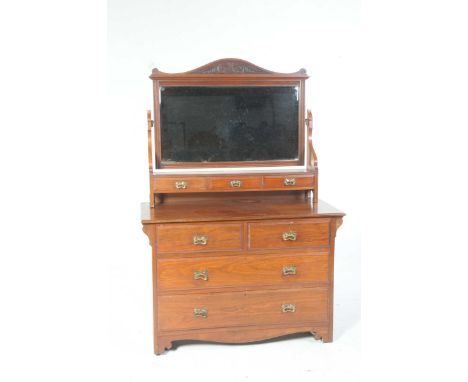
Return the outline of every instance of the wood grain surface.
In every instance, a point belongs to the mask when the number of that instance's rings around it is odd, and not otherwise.
[[[242,224],[236,223],[210,224],[203,224],[182,224],[162,225],[157,227],[157,237],[156,239],[157,249],[160,253],[175,252],[198,252],[228,250],[238,250],[242,248]],[[193,240],[194,236],[204,236],[207,240],[206,244],[194,244]]]
[[[141,208],[142,224],[159,223],[217,221],[280,219],[286,218],[290,219],[321,217],[341,217],[345,214],[321,200],[314,204],[299,193],[289,194],[282,193],[267,195],[258,193],[226,194],[217,195],[215,194],[186,197],[181,196],[168,198],[164,204],[159,205],[155,208],[150,208],[149,203],[142,203]]]
[[[294,324],[302,322],[323,322],[328,320],[328,288],[301,288],[271,291],[254,291],[188,295],[164,295],[158,297],[158,323],[160,331],[238,326],[277,324]],[[282,304],[294,304],[296,308],[295,312],[282,313]],[[194,308],[201,309],[207,309],[208,313],[206,318],[194,316]]]
[[[257,222],[248,224],[248,233],[249,249],[286,248],[301,248],[322,245],[328,245],[329,241],[329,219],[308,219],[306,220],[296,220],[286,221],[282,220],[271,222]],[[283,233],[292,233],[297,236],[295,240],[284,240]]]
[[[268,284],[280,287],[285,285],[308,282],[328,282],[328,252],[316,252],[312,254],[300,254],[296,255],[282,254],[255,256],[246,256],[240,255],[232,256],[173,259],[167,258],[158,260],[158,276],[160,289],[199,289],[207,292],[206,288],[218,287],[251,285],[260,287]],[[194,271],[205,271],[207,275],[207,280],[194,278]],[[283,267],[295,267],[295,274],[283,274]]]

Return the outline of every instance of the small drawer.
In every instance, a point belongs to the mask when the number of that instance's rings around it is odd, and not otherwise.
[[[206,180],[203,178],[183,178],[185,177],[177,178],[154,178],[154,189],[156,193],[174,193],[191,192],[202,191],[206,190]]]
[[[194,252],[216,251],[229,250],[240,250],[242,247],[242,224],[168,224],[157,226],[157,236],[156,241],[157,251],[161,253]]]
[[[208,189],[215,191],[232,191],[253,190],[257,190],[262,188],[262,177],[241,177],[213,177],[208,180]]]
[[[324,287],[311,288],[253,291],[205,294],[197,294],[159,295],[158,300],[158,330],[163,331],[199,329],[204,328],[229,327],[255,325],[282,324],[288,325],[296,323],[322,323],[328,321],[328,289]]]
[[[285,221],[271,222],[249,223],[249,249],[276,249],[296,248],[316,246],[323,246],[329,244],[329,219],[312,219],[300,221]]]
[[[202,258],[166,258],[158,260],[158,287],[165,290],[170,289],[199,289],[214,287],[258,285],[275,285],[282,286],[294,283],[317,282],[328,282],[328,251],[319,251],[297,255],[271,255],[249,256],[239,255]]]
[[[309,189],[313,188],[314,182],[314,176],[304,176],[288,175],[283,176],[266,176],[263,178],[264,188],[267,189]]]

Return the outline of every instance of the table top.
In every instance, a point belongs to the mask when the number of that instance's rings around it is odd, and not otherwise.
[[[227,197],[199,198],[176,200],[165,202],[151,209],[149,203],[141,203],[141,218],[143,224],[187,222],[222,221],[276,219],[327,217],[341,217],[345,214],[323,201],[313,204],[310,199],[306,199],[303,195],[294,197],[286,196],[256,197],[251,195],[238,195]]]

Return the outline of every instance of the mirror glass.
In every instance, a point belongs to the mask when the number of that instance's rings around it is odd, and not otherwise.
[[[233,162],[252,161],[293,160],[298,158],[298,115],[299,111],[298,86],[264,86],[240,87],[178,86],[161,88],[160,99],[161,134],[161,157],[163,163],[192,162]]]

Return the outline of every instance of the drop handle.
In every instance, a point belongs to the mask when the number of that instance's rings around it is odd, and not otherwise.
[[[193,238],[193,244],[196,245],[207,245],[208,240],[208,236],[206,235],[194,235]]]
[[[294,313],[296,310],[296,305],[294,304],[282,304],[281,307],[282,312],[285,313]]]
[[[285,178],[284,181],[284,185],[287,186],[294,186],[296,183],[296,179],[294,178]]]
[[[293,231],[287,231],[289,232],[284,232],[282,235],[283,240],[286,241],[296,241],[297,239],[297,233]]]
[[[194,316],[197,317],[207,318],[208,314],[208,309],[206,308],[194,308]]]
[[[297,270],[296,266],[292,265],[290,266],[283,266],[282,270],[282,274],[286,276],[289,275],[296,275]]]
[[[176,181],[175,184],[176,189],[187,189],[188,183],[185,181]]]
[[[203,280],[207,281],[208,279],[208,270],[195,270],[193,273],[193,279],[196,280]]]
[[[231,180],[230,182],[230,186],[234,188],[238,188],[241,187],[242,183],[242,181],[240,180]]]

